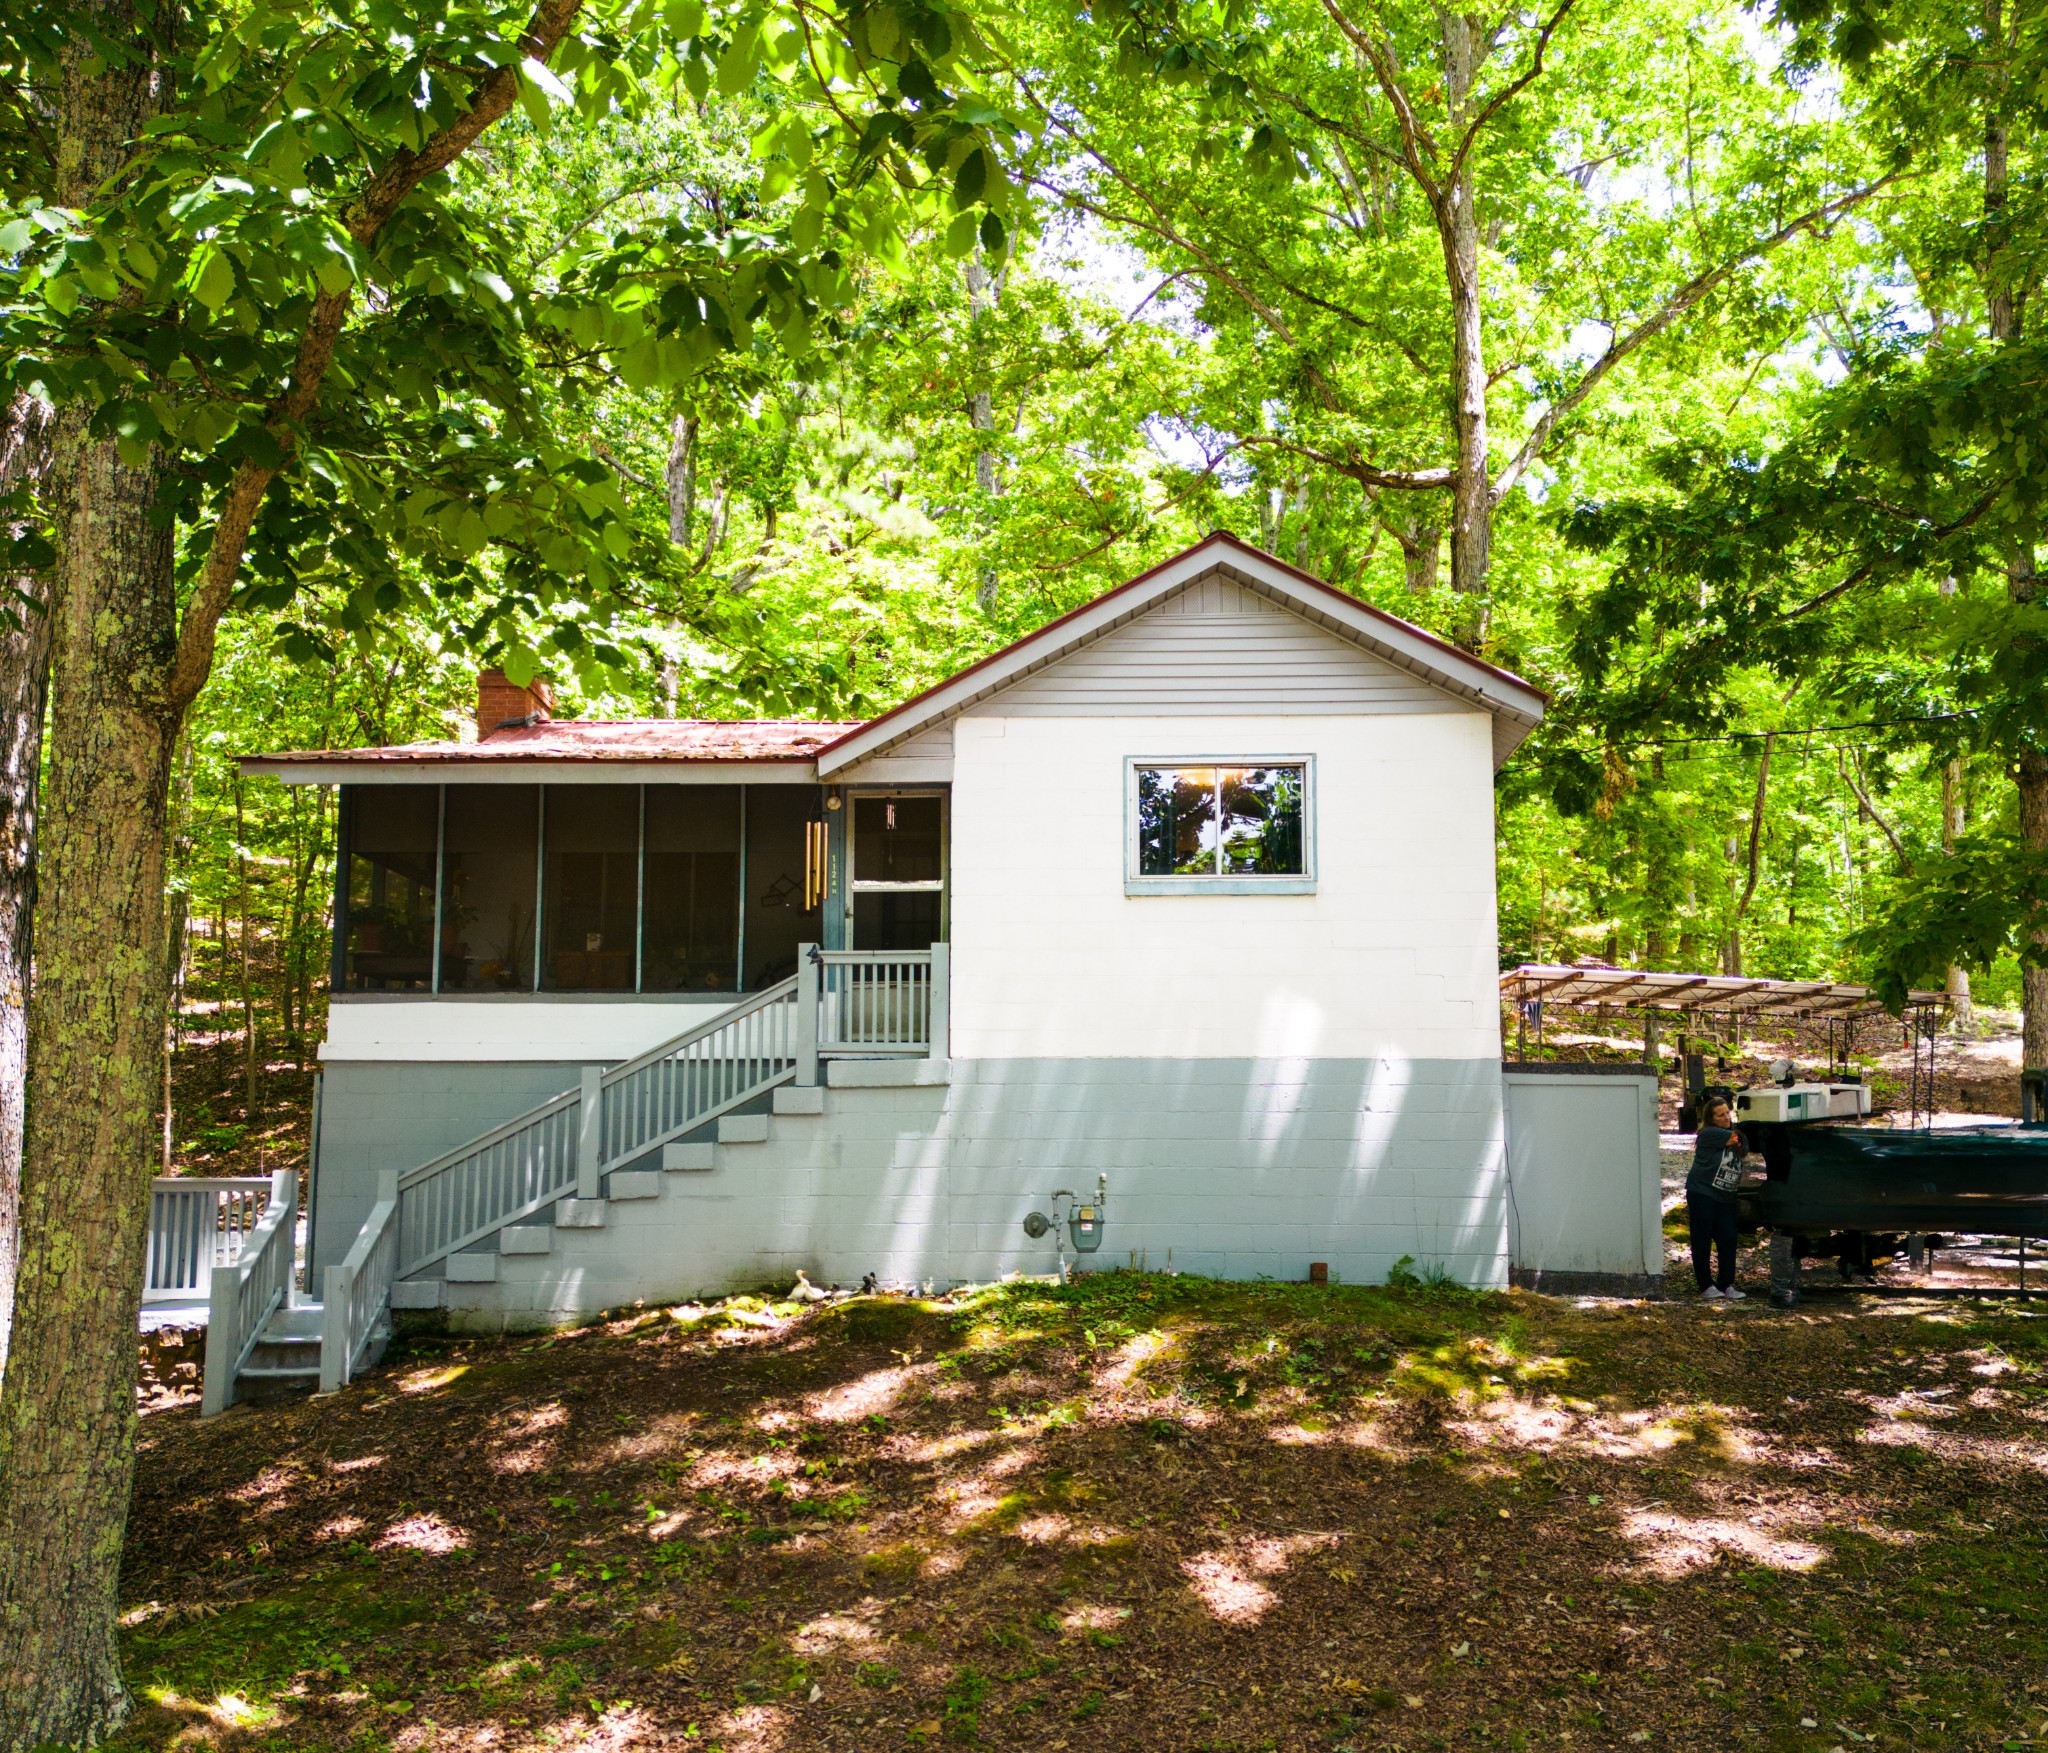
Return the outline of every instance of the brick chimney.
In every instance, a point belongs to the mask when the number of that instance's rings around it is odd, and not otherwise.
[[[480,672],[478,679],[477,727],[480,739],[487,738],[510,721],[544,722],[551,719],[554,702],[552,688],[546,677],[538,674],[523,688],[511,683],[502,670],[493,668]]]

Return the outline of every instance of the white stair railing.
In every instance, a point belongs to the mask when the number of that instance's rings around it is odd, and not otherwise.
[[[267,1177],[219,1177],[159,1176],[153,1180],[143,1294],[144,1305],[205,1300],[212,1269],[238,1259],[268,1202],[273,1181]]]
[[[797,979],[793,976],[611,1071],[587,1068],[581,1085],[398,1178],[398,1277],[407,1277],[564,1198],[599,1198],[603,1176],[795,1076]]]
[[[819,951],[819,1051],[917,1056],[933,1053],[943,1056],[943,1020],[944,945],[921,951]]]
[[[209,1310],[201,1416],[218,1414],[235,1400],[236,1380],[271,1316],[290,1301],[296,1263],[295,1256],[298,1183],[296,1171],[282,1170],[270,1177],[268,1203],[234,1262],[212,1268],[209,1289]]]
[[[397,1275],[399,1190],[396,1170],[380,1173],[376,1203],[343,1262],[326,1268],[323,1278],[320,1391],[328,1394],[346,1386],[387,1323],[390,1288]]]

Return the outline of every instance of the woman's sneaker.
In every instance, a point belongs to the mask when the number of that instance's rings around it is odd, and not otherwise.
[[[1709,1285],[1699,1293],[1700,1300],[1707,1302],[1717,1302],[1723,1300],[1724,1293],[1717,1288]]]
[[[1739,1289],[1732,1286],[1719,1292],[1721,1300],[1744,1300],[1746,1293]]]

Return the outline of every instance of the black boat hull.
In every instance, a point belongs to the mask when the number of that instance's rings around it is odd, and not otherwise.
[[[1766,1124],[1749,1127],[1767,1164],[1769,1180],[1741,1194],[1743,1225],[1803,1236],[1835,1231],[1914,1233],[1945,1232],[2048,1238],[2048,1127],[2014,1127],[1921,1131],[1823,1125]]]

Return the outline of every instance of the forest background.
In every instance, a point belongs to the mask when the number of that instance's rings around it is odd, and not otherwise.
[[[246,1128],[271,1066],[302,1066],[319,1031],[328,894],[326,798],[241,782],[236,752],[459,732],[480,662],[553,674],[568,713],[869,715],[1221,526],[1542,684],[1552,708],[1499,785],[1502,952],[1785,975],[1846,974],[2021,1000],[2026,1063],[2048,1067],[2048,610],[2038,592],[2048,355],[2027,326],[2048,243],[2039,161],[2048,9],[1903,0],[1568,0],[1485,16],[1400,0],[1005,0],[367,0],[27,0],[0,13],[0,510],[12,596],[0,634],[0,1317],[0,1750],[97,1739],[122,1714],[113,1581],[133,1461],[135,1300],[171,1035],[239,1020]]]
[[[345,544],[295,557],[290,588],[247,588],[177,757],[173,920],[193,1037],[213,1050],[178,1118],[182,1159],[235,1155],[257,1112],[288,1133],[323,1011],[332,871],[328,799],[238,778],[235,753],[469,733],[478,664],[547,669],[566,715],[867,716],[1222,526],[1533,679],[1555,696],[1550,721],[1501,776],[1501,956],[1805,977],[1942,980],[1990,1005],[2019,1004],[2025,912],[2017,758],[2042,717],[1996,669],[2017,638],[2005,565],[2030,495],[2013,467],[2005,514],[1966,523],[1943,508],[1996,477],[2034,392],[1984,416],[2000,352],[2018,349],[2040,243],[2034,19],[1758,13],[1730,5],[1579,6],[1483,29],[1417,19],[1411,64],[1378,67],[1323,7],[1129,9],[1082,33],[1060,8],[1008,17],[980,72],[1014,145],[1011,228],[940,217],[858,264],[845,307],[794,346],[766,328],[686,381],[564,371],[545,393],[555,437],[611,472],[634,553],[664,558],[617,590],[451,600],[406,571],[352,576]],[[515,111],[459,170],[487,188],[509,296],[542,298],[621,232],[677,219],[721,239],[802,209],[804,171],[786,147],[829,122],[767,75],[564,129]],[[1467,143],[1489,548],[1460,575],[1461,306],[1436,195],[1457,133],[1407,149],[1403,110],[1452,112],[1460,53],[1493,95]],[[491,566],[485,529],[455,535]]]

